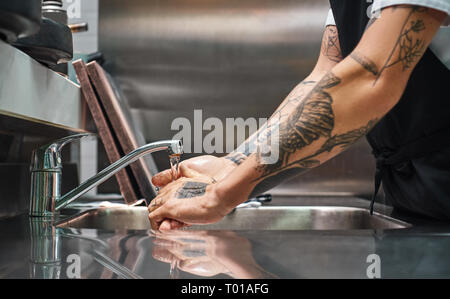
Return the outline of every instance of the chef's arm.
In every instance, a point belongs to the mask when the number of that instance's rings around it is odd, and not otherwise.
[[[270,120],[280,120],[286,118],[297,106],[312,89],[322,77],[343,59],[340,47],[337,28],[333,25],[330,25],[325,28],[322,38],[320,53],[315,66],[310,74],[292,90],[271,116]],[[257,145],[257,137],[267,128],[264,126],[253,134],[244,142],[240,145],[232,152],[224,157],[237,165],[241,164],[255,149]]]
[[[215,189],[218,198],[225,199],[221,204],[226,204],[225,209],[229,210],[250,196],[267,190],[285,179],[320,165],[343,151],[369,132],[374,125],[389,111],[395,106],[403,93],[412,71],[421,58],[446,15],[436,10],[415,6],[406,5],[386,8],[382,11],[380,17],[368,27],[360,42],[352,53],[323,75],[308,94],[301,98],[289,111],[287,116],[273,117],[268,121],[267,126],[256,138],[257,149],[241,160],[241,164],[237,167],[223,180],[216,184]]]

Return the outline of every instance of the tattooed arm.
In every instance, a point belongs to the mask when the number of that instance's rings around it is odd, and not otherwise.
[[[256,151],[245,153],[240,164],[223,179],[206,187],[203,195],[187,199],[177,198],[177,194],[182,194],[187,182],[175,182],[162,197],[160,206],[151,212],[149,216],[154,228],[165,218],[174,219],[184,223],[207,223],[217,221],[252,194],[265,190],[283,179],[315,167],[334,157],[353,144],[370,130],[400,99],[413,69],[422,56],[445,17],[445,13],[414,6],[400,6],[395,9],[384,9],[380,17],[366,31],[353,53],[337,64],[318,81],[305,96],[301,97],[291,105],[289,109],[281,109],[282,113],[268,121],[266,127],[250,140],[256,144]]]
[[[422,56],[445,17],[444,13],[421,7],[403,5],[382,10],[381,17],[368,28],[359,44],[351,55],[338,64],[319,81],[308,95],[304,97],[286,118],[278,122],[273,120],[269,121],[266,131],[259,135],[256,141],[258,145],[256,152],[250,155],[248,159],[232,172],[217,188],[220,195],[230,194],[231,201],[237,197],[235,185],[238,181],[241,185],[248,186],[242,182],[249,182],[249,187],[245,190],[246,194],[255,194],[273,186],[283,179],[315,167],[332,158],[350,146],[367,133],[400,99],[412,71]],[[262,154],[264,146],[272,151],[278,151],[278,160],[273,163],[267,160],[267,155]],[[272,138],[279,140],[272,146]],[[238,192],[245,192],[242,187]],[[231,205],[239,203],[234,201]]]
[[[288,116],[295,108],[298,104],[313,88],[320,79],[339,62],[343,60],[339,42],[338,33],[336,26],[331,25],[326,27],[323,34],[320,52],[316,65],[310,75],[308,76],[293,89],[272,115],[270,119],[280,121]],[[254,152],[257,146],[257,136],[261,134],[267,128],[264,126],[257,132],[256,132],[236,149],[231,153],[224,157],[237,165],[239,165],[246,160],[250,153]]]

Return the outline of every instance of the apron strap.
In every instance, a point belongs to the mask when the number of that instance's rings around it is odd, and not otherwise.
[[[374,150],[373,153],[376,159],[376,167],[374,181],[374,192],[371,199],[370,210],[370,214],[373,215],[373,211],[375,200],[382,182],[385,171],[387,167],[410,161],[410,160],[419,158],[445,148],[450,147],[450,127],[444,128],[410,142],[401,146],[395,151],[384,150],[378,151]]]

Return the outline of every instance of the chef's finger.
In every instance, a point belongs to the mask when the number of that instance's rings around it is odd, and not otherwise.
[[[159,187],[163,187],[170,183],[181,176],[181,174],[182,173],[178,172],[178,177],[176,178],[173,177],[173,173],[171,169],[168,169],[161,172],[160,172],[152,177],[152,182],[155,186]]]
[[[176,218],[171,213],[164,205],[160,205],[160,206],[156,208],[149,212],[149,217],[148,215],[151,225],[152,229],[157,230],[161,229],[160,228],[161,223],[162,224],[164,220],[169,219],[171,219]],[[149,206],[149,211],[150,209],[150,207]],[[163,227],[166,228],[166,226]]]

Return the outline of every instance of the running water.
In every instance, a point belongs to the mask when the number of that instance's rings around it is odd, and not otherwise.
[[[179,164],[181,155],[175,154],[169,156],[171,169],[172,173],[172,180],[174,181],[178,178]]]
[[[175,259],[171,262],[170,266],[170,270],[169,275],[170,279],[178,279],[180,277],[179,274],[178,266],[178,262],[175,257]]]
[[[172,180],[175,181],[178,177],[179,171],[180,155],[170,155],[169,157],[172,175]],[[175,260],[171,262],[170,267],[169,275],[170,279],[178,279],[179,277],[178,261],[175,258]]]

